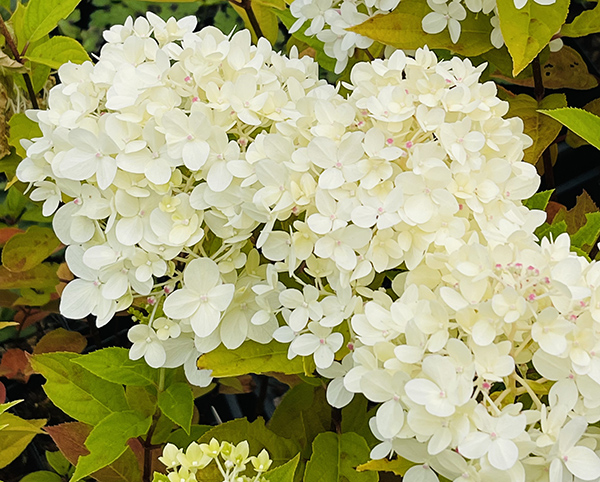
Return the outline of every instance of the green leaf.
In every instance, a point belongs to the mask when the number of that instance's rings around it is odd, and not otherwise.
[[[267,372],[277,372],[287,374],[296,374],[304,372],[302,358],[298,357],[291,360],[287,359],[288,346],[274,341],[267,344],[262,344],[252,341],[247,341],[235,350],[231,350],[222,345],[210,352],[199,357],[197,365],[201,369],[212,369],[214,377],[231,377],[251,373],[259,374]]]
[[[126,348],[110,347],[92,352],[77,359],[74,362],[99,377],[107,381],[124,385],[145,386],[157,383],[158,379],[158,370],[151,368],[142,360],[138,360],[134,361],[129,359],[129,352]]]
[[[71,466],[70,462],[66,459],[64,455],[59,450],[52,452],[47,450],[45,454],[48,462],[51,467],[55,470],[57,474],[63,476],[67,474]]]
[[[12,115],[8,123],[10,128],[9,141],[9,145],[15,147],[16,153],[22,158],[26,158],[26,151],[21,145],[20,141],[23,139],[31,139],[37,137],[41,137],[42,133],[38,124],[30,119],[23,113],[17,113]]]
[[[589,254],[596,241],[600,235],[600,212],[596,212],[592,213],[586,213],[585,216],[587,220],[586,224],[579,229],[575,234],[571,236],[571,245],[580,249]]]
[[[14,400],[16,401],[9,402],[2,404],[0,404],[0,414],[4,413],[5,412],[14,406],[22,402],[24,400]]]
[[[523,205],[525,205],[528,209],[533,210],[540,210],[544,211],[554,191],[553,189],[536,193],[532,197],[528,199],[523,201]]]
[[[570,108],[565,108],[550,110],[540,110],[540,112],[549,116],[556,120],[584,139],[598,149],[600,149],[600,117],[590,112],[581,109],[568,107]]]
[[[333,72],[335,67],[336,61],[324,53],[324,43],[319,40],[316,36],[306,36],[304,33],[309,24],[306,24],[297,31],[292,34],[293,37],[303,42],[314,49],[316,52],[316,60],[320,66],[328,71]],[[274,9],[275,14],[288,30],[290,29],[297,19],[292,15],[289,9],[280,10],[278,9]]]
[[[43,389],[54,404],[74,419],[93,425],[97,424],[112,413],[128,410],[128,406],[123,387],[100,378],[73,362],[82,356],[72,353],[50,353],[31,356],[30,362],[35,371],[43,375],[47,380]]]
[[[170,479],[165,475],[158,472],[154,472],[152,482],[170,482]]]
[[[514,97],[509,97],[508,101],[510,105],[509,111],[506,117],[518,117],[522,119],[524,124],[524,133],[533,139],[533,145],[524,150],[524,161],[528,162],[535,165],[538,161],[543,153],[554,141],[562,128],[560,124],[539,113],[538,108],[553,108],[565,106],[567,103],[565,94],[553,94],[546,97],[539,103],[533,98],[525,94],[521,94]]]
[[[2,252],[2,264],[9,270],[15,272],[22,272],[27,271],[40,264],[60,246],[60,242],[52,229],[34,225],[28,228],[25,233],[17,234],[7,241]]]
[[[165,391],[158,394],[158,406],[164,415],[172,421],[184,429],[187,434],[189,434],[193,414],[194,402],[194,398],[190,386],[186,383],[176,383],[168,387]]]
[[[53,69],[57,69],[63,64],[67,62],[72,62],[77,64],[81,64],[91,60],[89,56],[81,44],[76,40],[68,37],[58,36],[54,36],[44,43],[38,46],[25,56],[27,59],[32,62],[49,66]]]
[[[284,464],[274,469],[269,471],[264,474],[265,479],[269,482],[294,482],[294,478],[295,474],[300,458],[300,454],[297,454],[295,457]]]
[[[600,4],[597,4],[594,9],[584,11],[579,15],[570,23],[563,26],[561,30],[561,36],[570,37],[581,37],[600,32]]]
[[[318,435],[314,441],[312,455],[307,464],[304,478],[304,482],[344,482],[348,481],[357,482],[375,482],[379,480],[378,474],[371,472],[358,473],[355,467],[368,461],[370,450],[365,440],[357,434],[352,432],[341,434],[326,432]]]
[[[43,433],[41,429],[45,424],[47,420],[26,420],[6,412],[0,415],[0,426],[6,426],[1,430],[0,441],[0,468],[5,467],[17,457],[27,446],[37,434]]]
[[[59,21],[69,16],[81,0],[30,0],[25,9],[23,20],[23,32],[24,40],[31,43],[43,37],[51,32],[57,25]]]
[[[565,21],[568,12],[569,0],[557,0],[551,5],[541,5],[533,1],[528,1],[523,8],[517,9],[514,4],[514,0],[497,0],[497,5],[501,31],[506,45],[513,60],[513,76],[518,75],[542,50],[550,41],[554,35],[561,27]]]
[[[584,145],[589,145],[586,141],[569,130],[565,140],[568,145],[573,148],[578,148]],[[600,98],[596,98],[583,106],[583,109],[596,115],[600,115]]]
[[[310,455],[311,445],[316,436],[320,433],[328,430],[331,424],[331,408],[326,400],[325,391],[321,386],[317,387],[302,383],[287,392],[276,409],[269,423],[269,429],[281,436],[297,442],[302,449],[303,456],[307,459]]]
[[[426,34],[422,28],[422,19],[433,10],[422,0],[402,0],[396,9],[388,14],[381,14],[369,19],[361,24],[347,29],[353,32],[366,36],[384,44],[393,46],[400,49],[415,49],[427,45],[432,49],[442,49],[468,56],[477,56],[493,48],[490,39],[492,27],[487,16],[474,14],[468,10],[466,19],[461,22],[461,35],[458,43],[453,43],[447,30],[437,34]]]
[[[377,445],[378,441],[374,436],[369,426],[369,421],[375,413],[376,407],[368,411],[368,401],[364,395],[360,394],[355,394],[351,402],[341,410],[342,415],[341,428],[342,433],[353,432],[361,436],[366,440],[370,447]]]
[[[540,240],[545,237],[554,240],[561,234],[567,232],[567,226],[566,221],[562,220],[551,224],[545,223],[536,229],[535,234]]]
[[[213,428],[213,426],[207,425],[191,425],[189,435],[181,428],[176,430],[171,433],[167,441],[167,442],[183,448],[188,446],[191,442],[197,442],[205,433]]]
[[[19,480],[22,482],[63,482],[61,477],[56,473],[49,471],[37,471],[28,474]]]
[[[199,443],[208,443],[213,437],[220,441],[226,441],[236,444],[244,440],[248,441],[250,449],[250,453],[257,454],[264,448],[268,451],[273,462],[273,468],[284,464],[294,457],[298,452],[297,446],[291,441],[285,438],[279,436],[265,427],[264,421],[261,417],[251,423],[245,418],[229,421],[217,426],[208,431],[200,438]]]
[[[124,411],[110,414],[96,425],[92,430],[85,443],[90,453],[79,458],[75,471],[70,482],[74,482],[90,475],[98,470],[111,464],[119,458],[128,449],[127,440],[146,434],[150,428],[152,421],[152,417],[144,417],[136,411]]]

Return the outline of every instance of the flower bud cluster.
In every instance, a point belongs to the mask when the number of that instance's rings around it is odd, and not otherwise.
[[[201,471],[214,462],[223,478],[223,482],[268,482],[263,476],[272,463],[268,453],[264,448],[257,456],[249,456],[249,445],[247,441],[243,441],[236,445],[225,441],[219,443],[214,437],[208,444],[192,442],[184,451],[169,443],[164,447],[163,454],[159,459],[167,468],[167,477],[170,482],[194,482],[198,480],[196,476],[197,472]],[[248,475],[251,466],[252,475]]]

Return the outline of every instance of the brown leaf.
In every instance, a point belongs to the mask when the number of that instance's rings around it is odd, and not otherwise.
[[[29,362],[28,354],[23,350],[16,348],[10,348],[4,354],[0,362],[0,375],[9,379],[21,381],[25,383],[29,380],[29,378],[34,372]]]
[[[289,385],[287,386],[293,387],[302,383],[302,381],[298,375],[287,375],[282,373],[274,372],[265,372],[264,375],[272,377],[283,383]]]
[[[35,347],[33,351],[34,354],[48,353],[61,351],[62,352],[68,352],[81,353],[87,345],[87,340],[81,333],[74,331],[69,331],[62,328],[58,328],[48,333],[41,338]]]
[[[219,393],[224,394],[241,394],[253,392],[255,385],[251,375],[242,375],[237,377],[228,377],[219,379]]]
[[[565,221],[567,225],[567,232],[571,235],[575,234],[577,231],[587,223],[586,213],[599,212],[598,208],[588,193],[584,190],[582,194],[577,197],[576,205],[568,211],[564,206],[560,209],[558,211],[554,217],[553,222]]]
[[[567,88],[579,90],[587,90],[598,86],[598,81],[588,70],[585,62],[577,51],[565,45],[562,49],[557,52],[551,52],[547,61],[542,66],[542,75],[544,87],[551,89],[563,89]],[[497,71],[492,74],[494,78],[506,81],[512,84],[528,87],[533,87],[534,85],[532,74],[528,77],[524,78],[514,78],[506,76]]]
[[[19,323],[20,327],[20,331],[42,320],[49,315],[48,311],[22,306],[16,308],[17,311],[13,318],[14,321]]]
[[[0,384],[0,404],[5,403],[6,397],[6,390],[5,386],[1,381]]]
[[[553,201],[549,201],[545,211],[546,211],[547,215],[547,219],[546,221],[550,224],[552,224],[555,216],[563,208],[566,212],[566,208],[567,207],[562,204]]]

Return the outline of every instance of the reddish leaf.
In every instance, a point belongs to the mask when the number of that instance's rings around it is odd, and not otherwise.
[[[92,474],[92,477],[100,482],[141,482],[141,467],[143,463],[143,456],[144,450],[139,441],[133,439],[128,442],[131,449],[126,451],[123,455],[109,466],[102,469]],[[45,427],[45,431],[49,434],[65,457],[71,464],[76,465],[78,458],[89,453],[84,444],[93,427],[81,422],[71,422],[58,425]]]
[[[554,218],[559,211],[563,209],[566,210],[566,207],[562,204],[553,201],[549,201],[549,202],[546,208],[547,218],[546,222],[547,221],[551,225],[554,219]]]
[[[8,227],[0,229],[0,246],[4,245],[7,241],[15,235],[18,234],[23,233],[25,232],[21,229],[12,227]]]
[[[37,354],[55,352],[68,352],[81,353],[87,345],[87,341],[85,337],[78,332],[65,330],[64,328],[59,328],[48,333],[41,338],[35,347],[33,353]]]
[[[23,350],[16,348],[10,348],[4,354],[0,362],[0,375],[10,379],[22,381],[26,383],[34,372],[29,362],[28,354]]]
[[[4,403],[6,399],[6,389],[3,383],[1,381],[0,384],[0,404]]]

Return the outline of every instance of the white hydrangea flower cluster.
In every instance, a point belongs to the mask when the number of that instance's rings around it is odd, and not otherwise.
[[[224,441],[220,443],[213,437],[208,444],[192,442],[184,451],[170,443],[165,445],[162,456],[158,458],[167,468],[167,477],[170,482],[194,482],[198,481],[196,474],[201,471],[214,461],[223,478],[223,482],[268,482],[262,475],[268,470],[272,463],[268,452],[264,449],[256,456],[249,456],[249,445],[247,441],[243,441],[236,445]],[[242,474],[250,463],[254,472],[254,477]]]
[[[537,245],[533,231],[546,217],[521,205],[540,185],[534,166],[520,161],[530,142],[519,118],[504,119],[508,106],[497,98],[495,83],[478,83],[483,66],[474,67],[469,60],[439,61],[432,52],[420,48],[412,59],[398,50],[389,59],[357,64],[352,71],[349,97],[319,79],[313,59],[276,54],[264,39],[252,47],[247,30],[228,36],[211,27],[194,33],[194,19],[165,22],[150,14],[109,30],[98,64],[64,65],[59,72],[62,82],[50,92],[48,110],[31,113],[44,134],[27,144],[27,157],[18,168],[18,178],[33,185],[32,197],[44,201],[44,212],[53,214],[56,233],[67,248],[67,261],[77,279],[67,285],[61,300],[61,312],[72,319],[94,314],[100,326],[138,299],[145,299],[149,316],[129,332],[132,359],[143,358],[153,367],[183,367],[190,382],[207,386],[211,373],[196,369],[197,357],[222,345],[233,350],[247,340],[265,344],[275,340],[289,344],[288,357],[312,356],[320,374],[333,379],[328,388],[329,403],[342,407],[358,392],[381,405],[370,425],[381,442],[372,452],[374,458],[396,453],[418,464],[406,474],[405,481],[436,480],[434,471],[452,480],[598,480],[600,461],[595,452],[597,432],[587,424],[599,421],[600,377],[597,367],[600,313],[596,264],[570,253],[568,236]],[[381,287],[385,277],[393,281],[393,291]]]
[[[315,36],[324,43],[324,51],[330,57],[336,59],[335,72],[339,73],[343,71],[356,49],[368,49],[373,43],[373,39],[351,32],[346,29],[360,24],[377,15],[389,13],[397,7],[401,0],[294,0],[290,6],[290,12],[297,20],[290,29],[290,33],[294,33],[310,21],[304,33],[308,36]],[[489,39],[494,47],[500,48],[505,44],[499,25],[496,0],[427,0],[427,4],[431,10],[422,20],[423,31],[430,34],[437,34],[447,29],[453,43],[457,43],[461,34],[461,22],[465,20],[469,11],[477,15],[488,16],[492,29]],[[521,9],[527,4],[527,0],[514,0],[515,7]],[[542,6],[553,4],[557,0],[533,0]],[[561,48],[562,42],[558,40],[550,46],[557,51]]]

